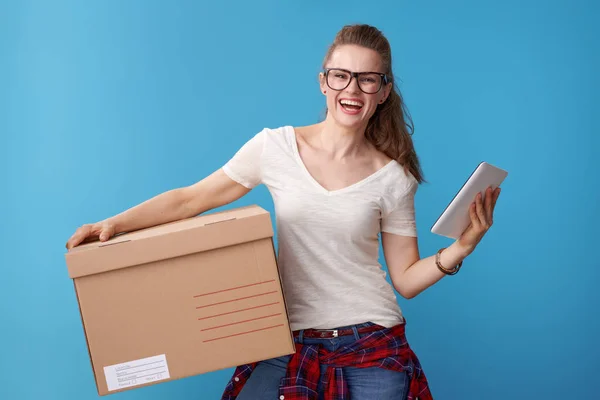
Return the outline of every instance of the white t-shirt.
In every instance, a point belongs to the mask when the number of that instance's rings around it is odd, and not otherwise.
[[[405,172],[399,163],[392,161],[365,179],[339,190],[327,191],[309,173],[300,157],[293,127],[286,126],[276,129],[264,129],[247,142],[222,168],[229,177],[248,188],[264,183],[273,196],[278,244],[278,261],[292,330],[312,328],[328,329],[370,321],[388,328],[403,321],[403,317],[392,287],[386,280],[386,275],[379,262],[379,233],[383,231],[406,236],[416,236],[414,198],[419,183],[412,175]]]

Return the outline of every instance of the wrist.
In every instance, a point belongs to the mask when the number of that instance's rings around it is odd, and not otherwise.
[[[120,233],[120,227],[118,223],[117,218],[113,216],[113,217],[108,218],[100,222],[100,224],[105,224],[110,226],[113,230],[113,235]]]
[[[450,247],[454,248],[453,252],[457,254],[458,257],[462,260],[470,255],[474,250],[474,246],[465,245],[461,243],[457,239]]]
[[[463,260],[465,257],[462,249],[458,246],[453,244],[446,248],[442,248],[436,253],[435,258],[435,263],[438,269],[442,272],[447,275],[455,275],[459,271],[462,266]]]

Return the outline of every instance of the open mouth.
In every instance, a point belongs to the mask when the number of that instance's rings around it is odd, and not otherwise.
[[[363,108],[364,104],[363,102],[356,100],[340,99],[339,103],[343,110],[351,114],[355,114],[359,112]]]

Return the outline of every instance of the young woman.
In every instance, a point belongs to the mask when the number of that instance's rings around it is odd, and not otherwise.
[[[390,44],[378,29],[366,25],[345,26],[337,35],[325,58],[319,86],[328,103],[325,121],[310,126],[264,129],[245,143],[226,165],[192,186],[170,190],[106,220],[81,226],[67,242],[67,249],[94,235],[104,242],[116,233],[134,230],[194,216],[238,199],[260,184],[265,184],[273,197],[279,246],[278,256],[291,325],[296,341],[296,354],[238,367],[223,393],[223,399],[333,399],[344,398],[393,400],[432,398],[425,376],[404,335],[405,320],[394,295],[394,288],[405,298],[414,297],[447,275],[455,273],[492,225],[493,212],[500,190],[487,191],[484,203],[478,194],[470,209],[471,224],[461,237],[449,246],[426,258],[420,258],[417,241],[413,196],[423,179],[404,113],[404,105],[393,76]],[[379,236],[393,286],[389,284],[378,260]]]

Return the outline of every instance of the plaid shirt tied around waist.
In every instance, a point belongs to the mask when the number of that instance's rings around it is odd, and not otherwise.
[[[279,389],[280,399],[291,400],[318,400],[317,386],[320,378],[320,364],[328,365],[325,378],[325,400],[349,400],[350,396],[342,368],[347,367],[357,367],[362,368],[377,367],[395,371],[409,373],[409,383],[408,400],[433,400],[426,377],[416,356],[408,344],[405,335],[405,323],[373,332],[351,344],[332,352],[318,345],[305,345],[296,343],[296,351],[288,363],[286,375],[281,381]],[[253,363],[237,367],[223,394],[221,400],[235,400],[250,376],[257,363]]]

